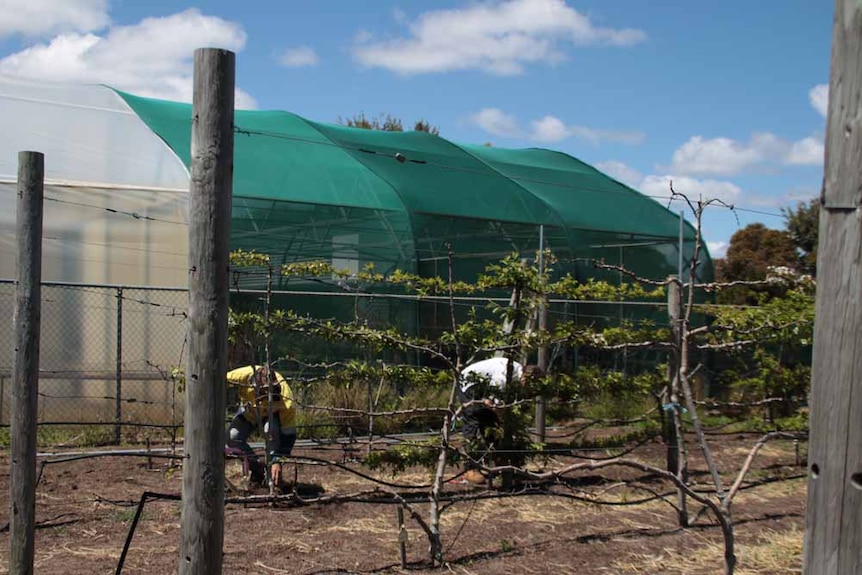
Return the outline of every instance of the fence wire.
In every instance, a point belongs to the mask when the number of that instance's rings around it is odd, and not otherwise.
[[[175,428],[182,425],[185,398],[172,372],[185,365],[188,292],[184,289],[43,282],[42,293],[38,421],[39,425],[101,425],[118,442],[126,429],[152,427]],[[447,329],[449,302],[400,299],[372,294],[332,294],[301,291],[276,291],[273,298],[273,309],[292,309],[318,317],[358,318],[375,328],[396,327],[407,334]],[[14,342],[13,314],[15,294],[15,281],[0,279],[0,428],[10,424],[11,382]],[[647,309],[642,302],[568,302],[551,304],[552,323],[557,317],[614,324],[625,318],[643,316]],[[273,343],[274,358],[289,356],[326,363],[355,358],[357,350],[349,346],[312,340],[299,334],[278,334]],[[231,292],[231,306],[260,311],[260,292]],[[618,352],[611,354],[613,362],[632,368],[638,361],[657,362],[656,354]],[[319,397],[299,381],[295,383],[300,403],[333,402],[343,406],[345,398]],[[233,346],[228,367],[263,361],[258,352],[243,353],[242,346]],[[476,298],[466,298],[454,308],[463,321],[474,307],[490,315]],[[275,366],[292,376],[309,375],[301,368],[280,362]],[[412,363],[420,359],[396,354],[385,358],[388,363]],[[358,409],[368,409],[368,398],[361,392],[349,406]],[[576,352],[559,360],[575,366],[580,362]],[[404,395],[408,390],[400,388],[391,392],[396,398]],[[375,399],[382,397],[375,382]],[[312,427],[322,422],[302,421]],[[341,418],[332,416],[326,426]],[[384,422],[378,420],[377,427],[385,429]],[[662,302],[647,305],[661,308]],[[363,421],[356,430],[366,429]]]
[[[172,289],[74,284],[42,283],[38,424],[113,424],[117,441],[122,428],[129,425],[158,426],[174,426],[182,423],[183,399],[171,375],[172,369],[181,365],[186,331],[187,290]],[[15,292],[14,282],[0,280],[0,425],[8,425],[10,420],[11,378],[14,349],[13,315]]]

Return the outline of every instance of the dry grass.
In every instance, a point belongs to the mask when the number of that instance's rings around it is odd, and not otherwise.
[[[799,528],[795,527],[787,531],[762,530],[752,543],[737,542],[736,552],[737,558],[736,575],[772,575],[801,573],[803,533]],[[715,573],[720,571],[723,560],[724,549],[723,544],[704,539],[696,533],[687,534],[700,540],[694,551],[665,548],[654,554],[639,554],[630,556],[611,565],[620,573],[633,574],[663,573],[669,575],[682,575],[698,573]]]
[[[367,517],[357,518],[331,525],[323,529],[306,532],[310,536],[319,533],[327,532],[328,533],[340,532],[347,533],[361,533],[366,536],[369,535],[381,535],[397,533],[397,527],[395,524],[394,517],[391,519],[378,516],[374,517]]]

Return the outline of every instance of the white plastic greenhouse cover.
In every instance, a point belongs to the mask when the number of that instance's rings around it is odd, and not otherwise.
[[[187,285],[187,198],[189,175],[181,161],[137,116],[114,91],[104,86],[45,83],[0,76],[0,195],[0,279],[16,278],[15,230],[16,190],[18,151],[41,151],[45,156],[46,183],[43,240],[43,280],[99,284],[183,287]]]

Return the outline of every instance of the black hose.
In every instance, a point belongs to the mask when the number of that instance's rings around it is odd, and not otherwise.
[[[163,494],[145,491],[142,494],[121,554],[115,573],[119,575],[121,574],[126,556],[130,547],[133,536],[143,511],[147,499],[159,499],[172,500],[176,501],[181,500],[181,496],[170,494]]]
[[[135,530],[143,511],[148,496],[148,492],[144,492],[141,497],[129,531],[120,557],[118,563],[116,571],[116,575],[121,575],[125,559],[131,543]]]

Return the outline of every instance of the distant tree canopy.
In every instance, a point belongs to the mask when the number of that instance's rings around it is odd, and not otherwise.
[[[795,208],[783,208],[782,212],[784,216],[787,231],[798,252],[799,259],[798,270],[816,276],[816,265],[818,238],[820,203],[819,199],[815,198],[805,202],[799,202]]]
[[[781,266],[798,269],[799,255],[789,233],[783,230],[770,229],[761,223],[753,223],[735,232],[731,238],[725,258],[715,261],[716,279],[721,282],[762,280],[766,278],[770,267]],[[719,296],[720,303],[755,304],[758,300],[758,295],[770,290],[754,289],[744,286],[738,286],[724,291]]]
[[[798,262],[798,257],[795,246],[788,232],[767,228],[763,223],[753,223],[735,232],[731,238],[729,246],[721,267],[721,271],[725,281],[748,280],[761,280],[766,277],[770,266],[786,266],[796,269]]]
[[[405,130],[401,119],[392,116],[388,114],[370,118],[366,116],[364,112],[347,118],[338,117],[337,123],[345,126],[373,130],[389,131],[400,132]],[[420,131],[429,133],[433,135],[439,135],[439,128],[422,119],[418,119],[414,124],[413,131]]]

